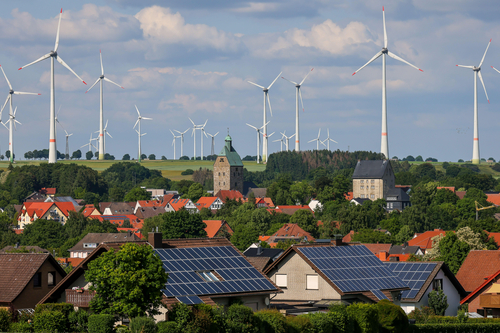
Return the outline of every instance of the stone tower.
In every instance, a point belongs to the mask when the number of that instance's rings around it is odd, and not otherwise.
[[[225,145],[217,157],[213,168],[214,190],[214,195],[218,193],[221,190],[237,190],[241,193],[243,193],[243,164],[241,158],[232,145],[232,139],[228,134],[225,139]]]

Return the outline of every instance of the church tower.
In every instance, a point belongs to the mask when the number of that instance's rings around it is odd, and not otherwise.
[[[214,194],[217,194],[219,190],[237,190],[241,193],[243,193],[243,164],[241,158],[232,145],[232,139],[228,134],[225,139],[225,145],[217,157],[213,168],[214,190]]]

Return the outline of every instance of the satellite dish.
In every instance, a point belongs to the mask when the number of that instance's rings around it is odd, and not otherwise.
[[[269,297],[266,297],[265,299],[265,303],[268,307],[270,303],[270,301]]]

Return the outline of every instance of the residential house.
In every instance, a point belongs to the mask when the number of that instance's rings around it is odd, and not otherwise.
[[[221,199],[220,198],[215,196],[216,197],[202,197],[197,201],[196,205],[199,210],[206,208],[212,211],[214,211],[218,210],[222,207],[223,203]]]
[[[253,244],[243,253],[252,264],[257,268],[262,271],[263,271],[285,251],[281,249],[271,248],[263,248],[259,245]]]
[[[369,201],[371,200],[368,198],[353,198],[349,201],[352,203],[356,205],[363,205],[364,202]]]
[[[307,210],[314,214],[314,211],[307,205],[279,205],[272,209],[267,209],[268,212],[273,213],[271,212],[279,213],[283,213],[289,215],[293,215],[296,211],[301,210]]]
[[[278,242],[282,241],[284,242],[288,241],[305,242],[313,242],[315,239],[310,233],[305,231],[296,224],[294,223],[286,223],[278,230],[274,234],[269,237],[266,242],[272,247],[276,246]]]
[[[146,189],[147,192],[151,193],[151,198],[154,199],[161,199],[166,195],[167,195],[171,194],[172,196],[178,194],[178,192],[176,191],[167,191],[164,189]]]
[[[131,214],[127,215],[102,215],[96,218],[101,222],[105,220],[109,222],[118,226],[123,227],[125,221],[129,221],[132,228],[141,229],[143,225],[143,221],[140,220],[137,216]]]
[[[461,305],[468,304],[468,309],[469,313],[477,313],[484,317],[493,317],[497,318],[500,317],[500,270],[489,276],[485,277],[484,282],[468,295],[460,302]]]
[[[384,259],[387,257],[390,250],[392,246],[392,244],[381,244],[377,243],[375,244],[365,243],[361,243],[361,245],[363,245],[369,250],[378,258],[382,261],[386,261]],[[356,245],[358,244],[352,243],[352,245]]]
[[[108,242],[133,242],[140,241],[140,238],[131,233],[89,233],[75,245],[75,246],[68,250],[70,253],[70,258],[85,258],[92,252],[101,244]]]
[[[387,206],[386,205],[386,209],[389,213],[395,210],[402,212],[405,208],[410,206],[411,204],[409,195],[401,188],[393,188],[388,190],[385,198]]]
[[[231,200],[240,200],[240,201],[244,199],[244,197],[239,190],[220,190],[217,192],[214,191],[216,197],[219,197],[224,204],[228,199]]]
[[[408,255],[412,254],[418,256],[422,256],[424,253],[420,248],[419,246],[412,246],[408,245],[408,241],[402,245],[393,245],[388,253],[392,255],[397,255],[401,254],[404,255]]]
[[[273,203],[271,198],[255,198],[255,204],[257,208],[270,208],[274,207],[274,203]],[[241,199],[242,204],[243,203],[245,203],[249,202],[250,199],[248,198],[245,198]]]
[[[7,307],[13,310],[30,309],[34,309],[36,304],[62,280],[66,275],[66,273],[52,255],[47,253],[0,253],[0,307]]]
[[[140,200],[136,202],[134,209],[134,214],[136,213],[139,208],[144,207],[142,208],[151,207],[164,207],[161,200]]]
[[[371,200],[386,199],[390,189],[395,189],[395,177],[389,160],[361,160],[358,161],[352,176],[353,182],[353,198],[367,198]]]
[[[441,289],[447,297],[447,301],[449,305],[445,313],[446,316],[456,316],[460,299],[466,295],[465,290],[455,276],[443,262],[386,262],[385,265],[404,282],[412,289],[410,290],[402,291],[401,296],[395,299],[394,303],[400,306],[407,314],[414,310],[423,306],[429,306],[429,293],[435,290]]]
[[[245,195],[248,198],[250,195],[250,193],[253,193],[254,197],[257,198],[262,198],[266,197],[267,192],[267,188],[264,188],[250,187]]]
[[[407,285],[391,271],[369,250],[364,245],[348,246],[341,246],[341,241],[335,240],[335,246],[329,243],[301,244],[291,246],[264,271],[277,286],[281,288],[284,292],[273,297],[273,305],[288,304],[296,302],[303,302],[323,307],[327,307],[334,303],[339,301],[351,303],[358,302],[370,303],[377,302],[382,299],[395,300],[401,291],[409,289]]]
[[[320,203],[319,200],[314,199],[310,201],[308,205],[312,211],[316,211],[315,212],[322,209],[323,205],[322,207],[321,201]]]
[[[168,202],[166,207],[165,208],[166,212],[172,212],[177,211],[183,208],[187,210],[192,213],[199,213],[197,206],[193,203],[191,199],[173,199]]]
[[[414,238],[410,240],[407,242],[409,246],[418,246],[422,251],[425,254],[426,251],[432,248],[432,244],[433,244],[432,238],[441,235],[445,236],[446,233],[447,232],[441,229],[433,229],[435,230],[425,232],[420,234],[415,234]]]
[[[230,226],[228,225],[226,221],[222,220],[203,220],[207,227],[204,230],[206,231],[208,239],[209,238],[220,237],[226,234],[232,235],[234,233]]]
[[[46,188],[44,187],[38,191],[34,191],[34,192],[24,199],[24,202],[43,202],[49,197],[53,197],[56,193],[56,188]]]
[[[70,202],[25,202],[19,214],[17,219],[19,228],[23,230],[26,225],[31,223],[38,219],[54,220],[65,224],[69,216],[69,211],[75,211],[74,205]]]
[[[244,183],[243,174],[243,164],[241,158],[232,145],[232,139],[228,134],[225,139],[225,144],[214,163],[213,169],[214,193],[217,193],[222,190],[235,190],[243,194],[243,187]],[[224,198],[221,198],[224,202]]]
[[[471,293],[479,287],[491,276],[500,270],[500,250],[472,250],[468,254],[457,273],[456,276],[467,293]]]
[[[112,202],[105,208],[102,215],[133,215],[134,213],[135,203],[117,202]]]
[[[88,218],[95,218],[102,215],[100,213],[93,204],[87,204],[89,205],[85,205],[85,207],[83,211],[82,212],[83,215]]]
[[[144,221],[144,219],[153,217],[157,216],[166,212],[165,208],[161,206],[156,206],[154,207],[139,207],[136,211],[135,216],[139,219],[143,221]]]

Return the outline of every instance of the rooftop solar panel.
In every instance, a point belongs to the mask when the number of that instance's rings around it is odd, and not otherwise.
[[[180,297],[176,297],[179,301],[187,305],[200,304],[205,303],[197,296],[178,296]]]
[[[163,262],[163,269],[170,275],[163,291],[167,297],[177,297],[199,295],[219,294],[276,290],[275,286],[261,273],[246,260],[231,246],[220,246],[216,247],[182,248],[166,249],[154,249]],[[219,280],[214,282],[214,277]]]
[[[403,291],[402,298],[415,298],[426,281],[436,266],[436,263],[418,263],[398,262],[396,263],[386,263],[387,267],[395,274],[399,276],[405,283],[407,283],[411,290]]]
[[[379,299],[388,298],[379,290],[383,290],[408,287],[405,283],[382,263],[373,253],[364,246],[344,246],[340,247],[298,247],[297,249],[302,253],[319,269],[343,292],[372,291]]]

